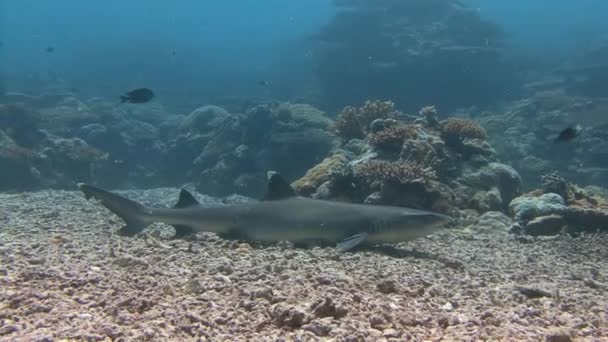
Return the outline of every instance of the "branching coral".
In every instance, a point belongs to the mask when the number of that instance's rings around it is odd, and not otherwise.
[[[377,100],[373,101],[368,100],[361,108],[350,107],[345,107],[335,120],[333,127],[334,133],[347,141],[351,139],[359,138],[363,138],[367,132],[371,122],[377,119],[382,119],[393,118],[397,116],[398,112],[395,108],[395,104],[390,101],[381,101]]]
[[[372,160],[361,163],[355,169],[356,174],[359,176],[371,179],[377,179],[385,181],[396,182],[401,184],[424,183],[436,178],[436,173],[433,167],[413,161],[399,161]]]
[[[334,133],[342,138],[346,141],[353,139],[362,138],[364,135],[363,131],[360,126],[358,118],[358,110],[353,107],[349,106],[344,108],[338,116],[333,124],[332,129]]]
[[[400,149],[406,139],[415,139],[417,136],[417,129],[415,125],[400,125],[396,126],[390,126],[382,130],[368,135],[368,137],[370,144],[376,147],[383,149]]]
[[[461,141],[465,139],[486,139],[486,130],[474,121],[468,119],[454,118],[450,118],[441,122],[441,136],[446,142]]]
[[[434,127],[438,126],[439,122],[437,118],[438,114],[438,113],[435,106],[424,106],[419,110],[418,114],[425,119],[426,123],[429,127]]]

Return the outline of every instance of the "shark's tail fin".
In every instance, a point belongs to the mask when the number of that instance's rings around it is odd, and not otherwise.
[[[105,207],[125,221],[126,225],[120,229],[117,233],[124,236],[131,236],[136,234],[143,230],[151,221],[146,219],[149,215],[146,208],[142,205],[136,202],[121,196],[87,184],[80,183],[78,185],[80,189],[84,194],[87,200],[92,197],[98,200]]]

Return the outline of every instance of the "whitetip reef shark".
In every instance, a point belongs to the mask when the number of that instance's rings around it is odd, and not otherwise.
[[[214,232],[225,238],[264,242],[290,241],[294,243],[313,244],[337,244],[337,250],[341,252],[351,249],[361,244],[373,244],[396,243],[426,236],[442,228],[450,217],[435,212],[394,206],[356,204],[307,198],[298,196],[288,183],[277,173],[270,171],[268,175],[268,187],[266,195],[262,200],[217,207],[207,207],[200,205],[191,193],[182,189],[177,203],[174,208],[148,208],[132,200],[87,184],[77,184],[87,199],[94,198],[112,212],[124,220],[127,224],[116,233],[125,236],[131,236],[140,232],[155,221],[175,226],[175,238],[183,237],[197,232]]]

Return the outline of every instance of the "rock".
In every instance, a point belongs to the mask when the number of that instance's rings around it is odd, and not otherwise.
[[[143,144],[148,144],[156,140],[159,135],[159,130],[151,124],[136,120],[123,120],[116,124],[109,127],[112,132],[119,132],[126,144],[130,146],[137,146]]]
[[[502,195],[497,187],[493,187],[487,191],[478,191],[473,197],[472,201],[473,206],[481,212],[494,211],[500,211],[503,207]]]
[[[134,266],[141,267],[148,267],[149,263],[144,259],[128,255],[127,255],[115,258],[112,262],[115,265],[122,267],[130,267]]]
[[[534,236],[545,235],[554,235],[559,234],[561,230],[566,224],[565,219],[561,215],[553,214],[551,215],[541,216],[537,217],[530,221],[524,226],[524,230],[526,234]]]
[[[382,334],[382,337],[389,339],[390,338],[399,338],[402,336],[402,332],[398,330],[390,328],[389,329],[385,329]]]
[[[571,342],[572,340],[571,336],[569,334],[563,333],[552,333],[547,335],[546,336],[545,341],[548,342]]]
[[[501,212],[495,211],[488,211],[475,219],[472,224],[466,227],[465,230],[472,232],[489,234],[496,233],[504,233],[508,232],[513,222],[512,219],[507,216]]]
[[[323,337],[328,336],[332,329],[331,326],[316,322],[312,322],[312,323],[302,326],[302,329],[305,330],[309,331],[316,335],[316,336]]]
[[[364,153],[368,148],[368,146],[365,141],[366,140],[358,139],[351,139],[345,144],[343,148],[347,151],[354,154],[355,155],[360,155]]]
[[[325,113],[318,109],[310,105],[306,104],[287,104],[285,106],[290,113],[290,119],[299,125],[304,125],[310,127],[326,129],[331,125],[332,121]],[[281,112],[281,107],[279,107],[278,111]]]
[[[207,105],[208,106],[203,106],[196,109],[183,119],[180,125],[180,129],[182,132],[197,133],[206,133],[219,128],[231,115],[229,112],[217,106]]]
[[[328,297],[324,299],[317,302],[312,305],[311,309],[314,316],[320,318],[329,317],[333,317],[334,319],[338,319],[343,317],[347,315],[348,311],[343,307],[335,304],[331,298]]]
[[[29,161],[33,153],[31,150],[19,146],[10,136],[0,129],[0,163],[2,166],[0,169],[0,190],[19,188],[26,187],[30,187],[34,184],[38,183],[38,178],[33,176],[29,171],[31,166]]]
[[[463,142],[463,152],[468,155],[482,155],[490,161],[496,161],[496,152],[488,142],[482,139],[465,139]]]
[[[190,278],[184,285],[184,291],[185,293],[194,294],[198,294],[202,293],[206,291],[206,289],[197,278]]]
[[[333,169],[346,167],[348,160],[343,154],[335,154],[329,157],[328,157],[307,171],[305,175],[291,184],[294,189],[300,194],[304,196],[308,196],[315,192],[319,186],[330,179],[330,174]]]
[[[516,286],[515,285],[514,290],[531,299],[536,298],[548,297],[549,298],[553,297],[553,294],[547,290],[541,289],[537,287],[521,286]]]
[[[306,313],[302,309],[282,303],[277,303],[272,307],[271,314],[275,324],[279,327],[286,327],[294,329],[299,328],[304,324],[306,317]]]
[[[15,325],[8,324],[1,327],[0,328],[0,336],[3,336],[11,334],[19,331],[19,327],[16,325]]]
[[[553,172],[553,173],[541,176],[542,189],[544,193],[555,193],[561,196],[564,200],[568,200],[568,185],[565,179],[558,174],[557,172]]]
[[[600,209],[590,209],[575,207],[568,207],[564,214],[564,218],[568,226],[568,232],[573,233],[585,230],[593,231],[600,230],[604,231],[608,230],[608,212]]]
[[[395,293],[397,292],[397,287],[395,281],[391,280],[385,280],[376,285],[379,292],[386,294]]]
[[[509,209],[513,215],[515,220],[521,222],[527,222],[538,216],[544,216],[554,214],[562,215],[567,209],[564,199],[556,193],[548,193],[537,197],[526,195],[513,199],[509,205]]]
[[[503,204],[509,203],[521,192],[522,182],[521,178],[517,171],[511,167],[507,165],[495,162],[492,162],[485,166],[481,170],[467,174],[463,178],[464,183],[474,188],[490,190],[495,187],[499,190]]]

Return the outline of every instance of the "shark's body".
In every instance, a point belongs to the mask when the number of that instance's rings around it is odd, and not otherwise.
[[[146,208],[137,203],[112,193],[84,184],[79,185],[87,198],[93,197],[99,200],[103,205],[123,219],[128,224],[119,231],[122,235],[134,235],[153,222],[161,222],[175,226],[177,237],[197,232],[213,232],[229,238],[269,242],[288,240],[297,243],[337,243],[340,250],[347,250],[363,242],[372,243],[395,243],[409,240],[428,235],[441,228],[447,217],[433,212],[401,207],[355,204],[313,199],[296,196],[286,182],[276,173],[269,177],[269,189],[265,200],[218,207],[204,207],[199,205],[191,194],[184,190],[180,194],[180,198],[175,208]]]

